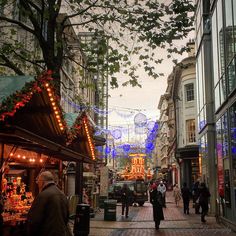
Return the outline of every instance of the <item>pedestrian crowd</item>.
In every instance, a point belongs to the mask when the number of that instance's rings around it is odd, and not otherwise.
[[[211,195],[209,191],[204,182],[200,183],[198,180],[191,189],[188,187],[186,182],[184,182],[182,188],[179,188],[178,184],[173,185],[173,195],[176,206],[178,207],[182,198],[183,204],[183,213],[188,214],[190,213],[189,209],[190,199],[193,198],[193,205],[196,214],[201,214],[201,222],[205,223],[206,221],[205,217],[208,213],[209,207],[209,199]],[[164,220],[163,207],[166,207],[166,199],[165,201],[166,193],[166,187],[163,181],[159,181],[159,183],[151,181],[149,186],[150,202],[153,207],[153,219],[155,223],[155,227],[158,231],[160,224],[161,220]],[[200,211],[201,208],[201,213]]]

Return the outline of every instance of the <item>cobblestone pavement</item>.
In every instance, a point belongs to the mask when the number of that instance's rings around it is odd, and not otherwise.
[[[129,217],[127,219],[121,215],[121,205],[117,203],[116,212],[116,221],[104,221],[104,210],[102,209],[96,213],[95,218],[91,218],[90,225],[90,236],[146,236],[144,235],[176,236],[236,236],[236,233],[231,231],[230,229],[216,223],[215,217],[211,216],[206,217],[207,223],[201,223],[200,219],[200,215],[194,214],[194,210],[191,206],[190,210],[190,214],[188,215],[183,214],[182,204],[178,207],[175,206],[172,195],[172,192],[167,192],[167,208],[164,208],[164,212],[165,220],[161,222],[160,227],[158,231],[154,229],[154,224],[152,216],[152,207],[150,203],[145,203],[143,207],[130,207]]]

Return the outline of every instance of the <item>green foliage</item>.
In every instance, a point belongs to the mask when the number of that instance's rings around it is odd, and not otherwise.
[[[63,19],[59,14],[62,7],[60,1],[56,1],[46,0],[41,2],[41,5],[32,0],[19,0],[16,6],[14,0],[9,1],[3,0],[1,2],[4,9],[4,14],[0,16],[0,21],[1,25],[13,24],[18,28],[13,28],[7,33],[6,42],[0,43],[0,66],[8,67],[18,74],[34,70],[38,73],[46,68],[55,71],[55,75],[59,76],[59,70],[61,69],[63,62],[66,58],[77,60],[76,53],[70,52],[72,47],[67,47],[68,40],[69,28],[73,25],[75,32],[90,32],[89,36],[80,36],[81,45],[81,49],[86,58],[81,66],[85,70],[87,74],[98,74],[102,78],[109,76],[111,88],[117,88],[118,84],[116,76],[118,72],[123,71],[125,75],[122,85],[141,86],[138,81],[139,77],[137,73],[137,68],[142,66],[149,77],[157,78],[163,74],[157,72],[156,64],[162,63],[163,58],[155,58],[153,51],[158,48],[167,49],[167,58],[171,58],[173,53],[183,53],[187,48],[178,48],[174,46],[175,40],[186,38],[188,34],[193,28],[193,17],[190,13],[194,12],[194,6],[191,0],[174,0],[166,1],[148,0],[135,0],[131,1],[123,0],[71,0],[65,1],[67,12]],[[36,42],[29,48],[23,43],[19,43],[18,36],[21,35],[30,36]],[[17,14],[12,15],[12,8]],[[137,57],[139,62],[131,59]],[[3,32],[7,32],[7,28]],[[79,66],[81,62],[78,61]],[[1,69],[0,72],[5,71]]]

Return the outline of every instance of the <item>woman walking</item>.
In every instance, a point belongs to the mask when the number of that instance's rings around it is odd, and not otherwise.
[[[180,205],[179,204],[180,199],[181,201],[181,191],[179,187],[178,188],[178,184],[175,184],[173,190],[173,194],[175,201],[176,206]]]
[[[150,191],[150,201],[153,206],[153,218],[155,222],[155,227],[157,231],[159,229],[160,221],[163,220],[164,220],[163,207],[163,197],[161,192],[157,190],[157,186],[154,182]]]

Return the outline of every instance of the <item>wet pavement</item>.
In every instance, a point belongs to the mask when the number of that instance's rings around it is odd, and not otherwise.
[[[116,221],[104,221],[104,210],[99,208],[96,213],[94,218],[91,218],[90,225],[90,236],[146,236],[144,235],[178,236],[236,236],[236,233],[231,231],[231,229],[217,223],[214,216],[206,216],[207,223],[201,223],[200,215],[194,214],[194,208],[192,208],[192,204],[190,204],[190,214],[188,215],[183,214],[182,202],[177,208],[172,197],[172,192],[167,192],[167,208],[163,208],[165,220],[161,222],[159,231],[155,229],[153,220],[152,211],[152,206],[149,202],[145,203],[143,207],[130,207],[129,215],[128,219],[121,215],[121,205],[117,203],[116,212]]]

